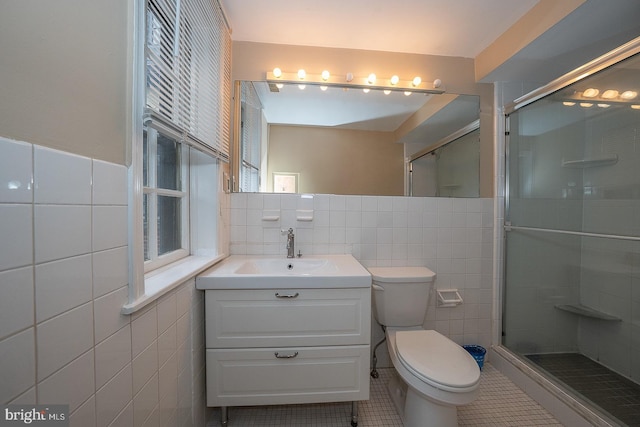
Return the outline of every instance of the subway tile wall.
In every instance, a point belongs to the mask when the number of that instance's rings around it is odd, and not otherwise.
[[[381,196],[305,195],[237,193],[231,195],[231,227],[230,248],[231,254],[286,255],[286,238],[282,231],[291,227],[295,230],[296,250],[305,255],[350,253],[366,267],[381,266],[425,266],[437,273],[436,289],[458,288],[465,302],[454,308],[437,308],[435,296],[431,298],[430,305],[424,327],[439,331],[460,344],[479,344],[487,348],[491,345],[493,296],[494,200],[481,198],[421,198]],[[380,346],[377,355],[380,366],[391,366],[385,346]],[[377,343],[384,335],[373,321],[372,343]],[[310,222],[297,219],[311,216],[311,210],[313,218]]]
[[[121,308],[128,298],[127,217],[127,169],[122,166],[34,145],[0,138],[0,316],[0,403],[49,404],[69,404],[71,426],[200,426],[205,424],[206,410],[204,395],[204,320],[203,295],[189,281],[132,316],[121,315]]]

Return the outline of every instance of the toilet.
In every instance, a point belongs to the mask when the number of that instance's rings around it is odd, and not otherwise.
[[[480,370],[476,361],[465,349],[440,333],[422,328],[435,278],[435,273],[424,267],[376,267],[368,269],[372,276],[374,315],[377,322],[384,326],[390,358],[397,374],[389,383],[389,392],[401,416],[405,427],[457,427],[457,406],[472,403],[477,397],[480,378]]]

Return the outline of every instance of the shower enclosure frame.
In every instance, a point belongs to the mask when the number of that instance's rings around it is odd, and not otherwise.
[[[493,348],[497,356],[513,366],[523,375],[544,389],[549,394],[558,399],[567,406],[595,425],[607,425],[612,422],[607,415],[594,408],[590,404],[545,375],[540,370],[503,344],[505,326],[507,271],[507,233],[512,230],[529,230],[539,232],[548,232],[566,234],[588,237],[598,237],[640,241],[640,237],[612,235],[608,234],[565,230],[550,230],[532,227],[515,227],[509,222],[510,216],[510,167],[509,163],[510,147],[510,116],[516,111],[575,83],[585,79],[636,54],[640,53],[640,36],[607,53],[587,63],[541,87],[518,98],[504,107],[503,116],[505,133],[503,162],[504,174],[503,188],[504,192],[504,218],[502,226],[500,239],[502,243],[501,258],[501,276],[498,284],[502,302],[499,308],[499,342]]]

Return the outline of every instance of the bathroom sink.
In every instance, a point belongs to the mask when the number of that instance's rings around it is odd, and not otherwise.
[[[199,289],[243,289],[280,288],[324,288],[367,287],[371,286],[371,277],[368,271],[351,255],[317,255],[300,258],[287,258],[283,256],[265,256],[231,255],[197,277],[195,286]]]
[[[242,262],[235,271],[236,274],[251,274],[274,275],[282,274],[293,275],[309,275],[320,272],[321,270],[330,271],[337,271],[335,264],[328,259],[324,258],[300,259],[295,259],[267,258],[265,259],[252,259]]]

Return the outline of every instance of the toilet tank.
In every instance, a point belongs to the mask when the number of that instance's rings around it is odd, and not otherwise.
[[[368,269],[372,276],[374,315],[377,322],[388,327],[422,326],[427,310],[435,276],[434,272],[425,267],[373,267]]]

